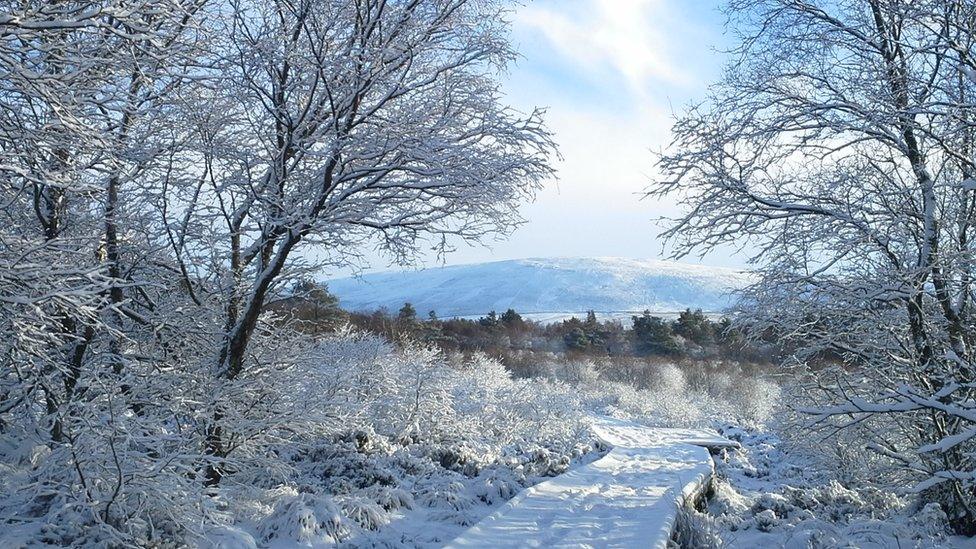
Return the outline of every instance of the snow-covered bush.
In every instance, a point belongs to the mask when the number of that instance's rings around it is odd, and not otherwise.
[[[779,385],[766,377],[746,372],[736,363],[714,362],[689,366],[664,363],[642,371],[640,378],[622,382],[610,363],[598,365],[589,360],[580,361],[550,357],[535,370],[545,372],[543,379],[563,381],[575,387],[584,407],[593,412],[604,413],[637,420],[650,425],[662,426],[713,427],[727,424],[745,427],[759,427],[769,421],[780,404],[781,390]]]
[[[949,539],[949,518],[937,503],[923,504],[915,494],[898,494],[891,490],[882,490],[863,481],[845,483],[839,482],[836,466],[817,460],[817,447],[785,444],[776,436],[766,433],[737,429],[726,429],[723,434],[741,443],[742,447],[716,460],[716,476],[707,506],[708,520],[699,521],[700,526],[718,534],[726,545],[736,547],[942,547],[955,546]]]
[[[707,515],[699,512],[692,507],[682,506],[679,510],[675,520],[675,524],[668,545],[669,549],[689,548],[704,549],[710,549],[722,547],[723,543],[713,519]]]
[[[338,543],[349,537],[349,529],[345,524],[339,508],[329,496],[318,496],[307,493],[296,493],[286,498],[276,506],[274,511],[259,524],[258,531],[264,544],[278,541],[303,544],[318,543]]]
[[[564,473],[573,461],[597,450],[587,437],[582,402],[571,385],[541,380],[514,379],[501,364],[480,354],[464,360],[447,359],[439,351],[410,344],[394,347],[376,336],[345,330],[317,341],[305,352],[312,364],[298,369],[302,378],[294,381],[291,399],[309,413],[307,431],[265,447],[280,458],[278,473],[264,478],[266,506],[245,508],[240,503],[228,502],[239,524],[260,523],[259,539],[294,539],[301,542],[312,535],[318,542],[384,540],[385,529],[397,516],[416,516],[418,521],[435,520],[456,529],[472,524],[492,505],[499,504],[542,477]],[[246,492],[227,488],[224,494],[242,499]],[[229,474],[230,483],[246,478],[243,471]],[[247,480],[250,487],[263,485],[257,480]]]

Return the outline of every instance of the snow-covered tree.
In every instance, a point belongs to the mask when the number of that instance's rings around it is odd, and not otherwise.
[[[268,298],[299,270],[341,260],[374,242],[399,262],[411,258],[425,242],[445,250],[456,240],[474,242],[520,223],[516,205],[530,197],[549,174],[554,146],[536,111],[525,116],[503,105],[495,76],[514,55],[505,38],[505,3],[492,1],[454,0],[349,2],[328,0],[289,2],[240,0],[223,5],[216,15],[212,87],[200,89],[195,144],[177,164],[181,191],[170,195],[167,210],[183,217],[182,225],[197,225],[196,240],[190,235],[179,253],[198,270],[188,283],[206,288],[223,307],[225,330],[216,352],[215,376],[233,381],[246,371],[252,337]],[[211,431],[211,452],[216,457],[226,453],[219,412]],[[211,469],[211,483],[220,479],[219,469]]]
[[[659,161],[664,175],[651,192],[679,196],[688,211],[667,232],[680,255],[731,244],[750,250],[762,278],[744,296],[754,334],[774,335],[797,349],[800,364],[821,356],[842,356],[842,365],[817,372],[808,386],[818,405],[810,409],[822,426],[860,428],[865,443],[917,479],[924,494],[946,506],[958,532],[976,533],[976,488],[974,390],[973,244],[976,196],[974,49],[976,10],[971,3],[953,1],[809,0],[736,0],[729,3],[731,22],[741,38],[726,72],[705,103],[684,113],[676,123],[674,145]]]
[[[554,145],[539,112],[520,113],[502,104],[497,78],[514,55],[507,41],[507,3],[494,0],[136,0],[7,2],[0,17],[0,374],[0,445],[5,459],[3,516],[27,517],[24,524],[56,524],[50,543],[77,544],[83,528],[98,542],[132,546],[191,540],[212,517],[214,488],[229,471],[248,479],[282,476],[270,446],[342,429],[313,396],[332,387],[316,357],[323,351],[272,304],[273,297],[316,267],[348,263],[367,246],[378,246],[396,261],[409,261],[427,246],[446,253],[454,245],[506,233],[521,222],[517,209],[550,176]],[[436,353],[417,349],[416,384],[407,423],[420,425],[428,389],[450,398],[426,379]]]
[[[201,2],[172,0],[110,1],[7,2],[0,18],[0,281],[0,358],[0,431],[6,448],[21,448],[43,458],[24,471],[16,468],[17,455],[7,455],[4,512],[64,525],[84,525],[101,539],[125,545],[186,518],[194,503],[178,503],[194,480],[186,474],[188,438],[171,430],[191,395],[172,390],[184,386],[186,359],[200,349],[198,328],[207,315],[182,316],[183,300],[171,262],[147,222],[145,202],[162,154],[179,146],[171,138],[173,97],[188,77],[189,59],[197,53]],[[59,531],[51,531],[49,541],[60,544]]]

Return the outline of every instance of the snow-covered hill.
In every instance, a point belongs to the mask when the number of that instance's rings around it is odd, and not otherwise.
[[[441,317],[471,317],[511,308],[538,320],[548,320],[592,310],[611,316],[629,314],[647,309],[659,313],[675,312],[689,308],[717,313],[729,307],[735,298],[730,293],[749,284],[749,273],[734,269],[693,265],[667,261],[612,258],[543,258],[504,261],[433,268],[423,270],[373,273],[357,278],[346,278],[327,281],[330,290],[339,297],[343,308],[355,311],[371,311],[384,307],[394,312],[409,301],[422,316],[432,309]]]

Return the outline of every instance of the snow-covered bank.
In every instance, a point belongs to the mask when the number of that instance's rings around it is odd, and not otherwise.
[[[976,539],[950,535],[947,514],[935,503],[922,504],[913,493],[880,488],[870,483],[842,479],[850,473],[828,465],[808,450],[786,443],[774,434],[731,428],[722,428],[723,435],[742,444],[739,449],[715,459],[715,478],[705,514],[692,510],[689,526],[708,546],[749,549],[757,547],[782,548],[908,548],[971,549],[976,547]]]
[[[736,444],[705,430],[650,428],[633,422],[600,416],[593,418],[593,431],[600,440],[613,447],[609,454],[599,460],[527,489],[449,544],[451,548],[480,547],[577,547],[597,543],[607,547],[666,547],[680,506],[688,498],[699,492],[713,475],[713,463],[706,447],[728,447]]]

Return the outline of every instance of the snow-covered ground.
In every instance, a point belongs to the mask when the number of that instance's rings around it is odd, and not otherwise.
[[[714,465],[706,447],[727,447],[735,444],[713,433],[703,430],[651,428],[629,421],[600,416],[593,418],[593,431],[598,438],[613,448],[606,456],[594,462],[527,489],[449,544],[448,548],[491,547],[573,547],[592,546],[596,540],[604,547],[666,547],[679,509],[685,499],[698,493],[712,475]]]
[[[784,442],[772,434],[725,427],[721,432],[730,439],[741,443],[741,448],[716,459],[716,477],[705,515],[696,513],[691,520],[702,539],[712,538],[715,546],[738,548],[887,548],[976,548],[976,540],[948,534],[947,517],[936,503],[920,507],[907,492],[901,494],[871,486],[847,485],[838,480],[845,472],[825,467],[807,451],[799,449],[786,450]]]
[[[639,260],[616,258],[542,258],[453,266],[421,270],[373,273],[357,278],[346,278],[327,281],[330,290],[338,296],[343,307],[355,311],[368,311],[384,308],[395,311],[406,302],[411,302],[421,315],[433,309],[442,317],[481,316],[493,310],[500,312],[512,308],[531,318],[546,318],[555,314],[561,317],[578,315],[592,309],[605,315],[629,315],[646,309],[665,313],[689,308],[717,312],[728,308],[733,302],[732,291],[743,288],[752,280],[751,275],[740,270],[655,260]]]

